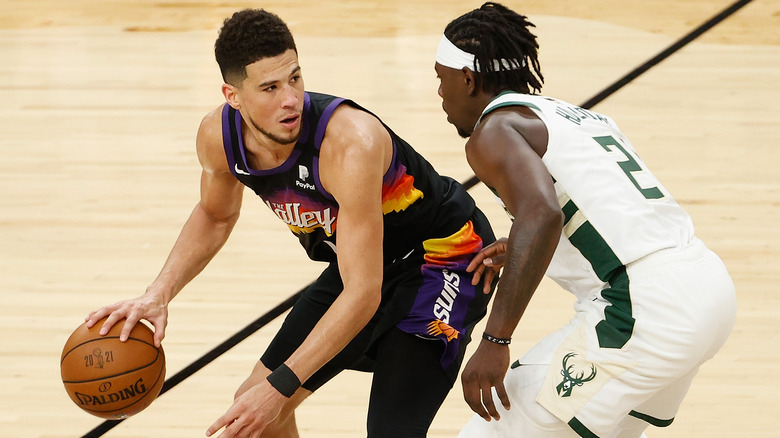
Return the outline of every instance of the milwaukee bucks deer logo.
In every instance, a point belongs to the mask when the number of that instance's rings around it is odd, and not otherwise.
[[[572,391],[575,386],[581,386],[585,383],[592,380],[596,377],[597,371],[595,365],[591,363],[590,374],[585,378],[585,370],[575,374],[574,376],[574,365],[569,365],[568,360],[577,355],[570,352],[564,356],[563,360],[561,373],[563,377],[563,381],[555,387],[560,397],[568,397],[571,395]]]

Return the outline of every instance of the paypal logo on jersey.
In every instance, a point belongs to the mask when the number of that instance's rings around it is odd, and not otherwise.
[[[316,190],[316,186],[312,184],[305,181],[310,175],[309,171],[307,167],[303,165],[298,165],[298,171],[299,175],[298,180],[295,181],[296,186],[300,187],[307,190]]]

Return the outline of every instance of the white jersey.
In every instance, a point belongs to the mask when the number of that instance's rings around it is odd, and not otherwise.
[[[507,92],[496,97],[485,109],[477,126],[486,115],[495,109],[508,106],[524,106],[530,108],[546,125],[549,139],[546,152],[542,159],[553,179],[558,200],[565,217],[563,232],[558,246],[546,274],[580,299],[602,290],[619,268],[660,250],[686,246],[695,238],[691,219],[647,168],[629,141],[611,118],[550,97]]]
[[[564,218],[563,232],[546,274],[577,296],[574,318],[543,339],[518,360],[507,373],[504,384],[513,409],[506,412],[494,396],[501,420],[486,422],[475,414],[458,438],[499,438],[521,436],[592,437],[639,436],[649,423],[660,427],[671,423],[698,367],[718,352],[730,333],[737,312],[734,285],[723,262],[694,235],[691,219],[650,172],[612,119],[553,98],[505,92],[492,101],[484,111],[483,116],[496,108],[521,105],[530,108],[546,125],[549,138],[546,152],[542,159],[552,177]]]

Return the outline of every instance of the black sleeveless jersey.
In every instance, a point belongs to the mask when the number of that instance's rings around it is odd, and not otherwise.
[[[240,113],[225,103],[222,113],[223,143],[228,163],[234,176],[257,194],[276,216],[284,222],[297,237],[311,259],[330,262],[336,260],[336,240],[339,204],[321,185],[318,164],[320,149],[327,125],[337,105],[345,104],[369,112],[350,100],[308,91],[305,95],[301,134],[291,154],[283,164],[274,169],[256,170],[249,167],[242,135],[242,118]],[[424,240],[448,236],[459,230],[471,217],[476,207],[473,200],[459,183],[447,177],[440,176],[429,163],[406,142],[385,126],[393,141],[393,159],[383,181],[382,204],[384,219],[384,255],[386,262],[402,257],[421,245]]]

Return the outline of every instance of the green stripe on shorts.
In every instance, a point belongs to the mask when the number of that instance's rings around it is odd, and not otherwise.
[[[670,425],[674,421],[674,417],[666,420],[657,418],[655,417],[632,410],[629,415],[639,419],[645,421],[650,424],[657,427],[666,427]]]
[[[588,429],[575,417],[567,423],[577,434],[584,438],[600,438]]]

